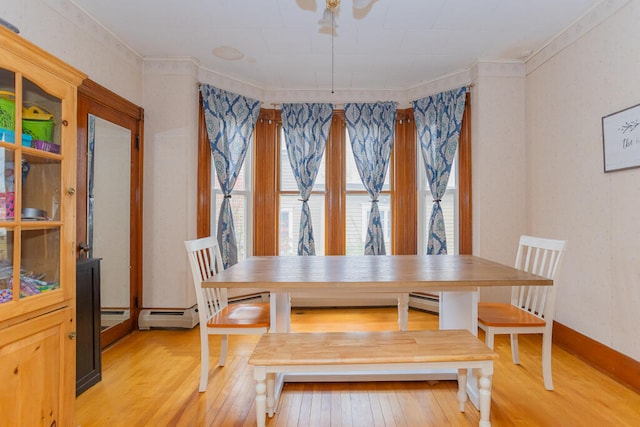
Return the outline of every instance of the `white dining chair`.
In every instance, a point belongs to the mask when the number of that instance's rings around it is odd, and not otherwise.
[[[222,270],[223,266],[219,248],[215,237],[207,237],[184,242],[188,253],[196,295],[200,326],[201,366],[199,391],[203,393],[207,389],[209,370],[209,335],[221,335],[221,343],[219,365],[224,367],[226,360],[228,345],[228,335],[262,334],[269,331],[270,323],[270,307],[268,302],[246,303],[238,303],[228,304],[226,288],[204,288],[201,283]]]
[[[510,334],[510,339],[513,363],[520,365],[518,343],[518,334],[542,334],[542,365],[544,385],[547,390],[553,390],[551,364],[553,319],[554,315],[557,284],[555,280],[552,286],[512,286],[511,303],[498,303],[482,302],[478,304],[478,326],[485,331],[485,342],[488,347],[494,349],[494,335],[499,334]],[[521,236],[515,262],[516,268],[551,279],[555,279],[566,247],[566,241],[549,239],[527,236]]]

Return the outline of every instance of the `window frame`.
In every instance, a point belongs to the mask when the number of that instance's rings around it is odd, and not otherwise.
[[[277,168],[279,154],[278,149],[280,111],[273,109],[261,109],[254,134],[253,153],[255,159],[253,171],[253,212],[261,212],[253,217],[253,256],[277,256],[278,232],[278,191],[279,172]],[[390,254],[418,254],[418,230],[417,145],[413,109],[397,109],[394,147],[391,161],[393,174],[390,178],[392,191],[391,209],[392,213],[392,237]],[[472,254],[472,170],[471,147],[471,111],[470,92],[466,96],[466,101],[458,150],[458,236],[460,254]],[[210,179],[211,157],[203,111],[200,105],[198,157],[198,184],[197,229],[198,237],[210,236]],[[346,193],[344,189],[344,162],[335,163],[327,161],[325,207],[325,223],[330,223],[343,231],[345,226],[344,215]],[[331,128],[325,152],[333,158],[344,158],[344,130],[346,126],[343,111],[334,109]],[[345,233],[330,233],[325,226],[325,254],[330,255],[341,255],[345,253]]]

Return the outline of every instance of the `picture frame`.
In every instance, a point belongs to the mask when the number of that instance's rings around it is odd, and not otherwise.
[[[640,167],[640,104],[638,104],[602,117],[603,149],[604,171],[606,173]]]

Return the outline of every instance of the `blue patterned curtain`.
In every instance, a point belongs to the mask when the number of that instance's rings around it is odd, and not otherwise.
[[[298,250],[298,255],[315,255],[315,246],[310,209],[308,203],[324,152],[327,138],[331,123],[333,108],[331,104],[314,103],[316,104],[283,104],[281,110],[282,122],[289,160],[296,180],[302,203],[302,211],[300,220]]]
[[[393,101],[382,103],[346,103],[344,112],[355,161],[362,182],[370,196],[372,205],[370,213],[364,252],[367,255],[385,255],[384,235],[377,203],[379,195],[382,189],[388,167],[395,129],[396,105]]]
[[[427,178],[433,198],[433,206],[429,224],[429,236],[427,246],[427,254],[447,254],[447,245],[444,218],[440,203],[446,189],[452,164],[457,148],[465,104],[466,88],[462,87],[414,101],[414,117]]]
[[[206,123],[217,179],[225,196],[220,209],[217,231],[217,238],[220,246],[224,267],[226,268],[237,263],[238,258],[236,237],[230,201],[232,191],[244,161],[248,147],[252,137],[260,109],[260,102],[252,99],[216,88],[202,83],[200,89],[202,96]]]

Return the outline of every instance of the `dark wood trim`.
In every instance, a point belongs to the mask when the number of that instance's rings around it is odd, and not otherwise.
[[[346,197],[344,181],[344,163],[340,160],[344,158],[345,148],[345,134],[344,130],[345,124],[343,112],[334,111],[330,132],[326,148],[326,201],[325,206],[326,224],[331,224],[331,231],[327,225],[325,229],[326,255],[340,255],[345,253],[346,249],[346,227],[344,218],[344,214],[346,207]],[[340,159],[336,162],[332,159]]]
[[[202,96],[200,93],[199,102],[198,144],[198,149],[197,190],[197,238],[206,237],[211,235],[210,225],[211,223],[211,178],[212,174],[211,163],[211,151],[206,124],[202,100]]]
[[[131,173],[130,228],[131,232],[130,249],[131,270],[130,275],[130,298],[131,318],[124,323],[111,328],[102,334],[102,348],[137,328],[139,310],[141,305],[142,295],[143,271],[142,267],[143,249],[142,231],[143,227],[144,124],[144,109],[87,78],[78,88],[77,133],[77,164],[78,170],[77,179],[76,234],[76,244],[81,241],[86,241],[87,191],[87,156],[88,114],[94,115],[131,130]]]
[[[277,149],[277,139],[276,110],[261,110],[255,129],[254,160],[254,198],[253,233],[254,237],[253,252],[254,256],[268,256],[277,255],[277,222],[278,218],[277,205],[277,177],[276,168],[278,156]]]
[[[416,159],[417,153],[415,124],[413,118],[413,109],[397,110],[394,148],[393,153],[393,168],[394,174],[392,204],[392,230],[394,254],[417,254],[418,239],[417,226],[417,198]]]
[[[93,81],[87,78],[78,88],[78,93],[90,99],[94,102],[117,111],[118,113],[126,115],[136,120],[142,120],[144,115],[144,110],[140,107]]]
[[[633,359],[566,326],[554,321],[553,330],[553,343],[586,362],[592,366],[639,393],[640,393],[640,362]]]
[[[459,223],[459,254],[472,254],[472,241],[473,237],[472,232],[472,176],[471,123],[471,103],[470,94],[468,91],[466,95],[465,109],[463,114],[462,125],[458,149],[458,169]]]

